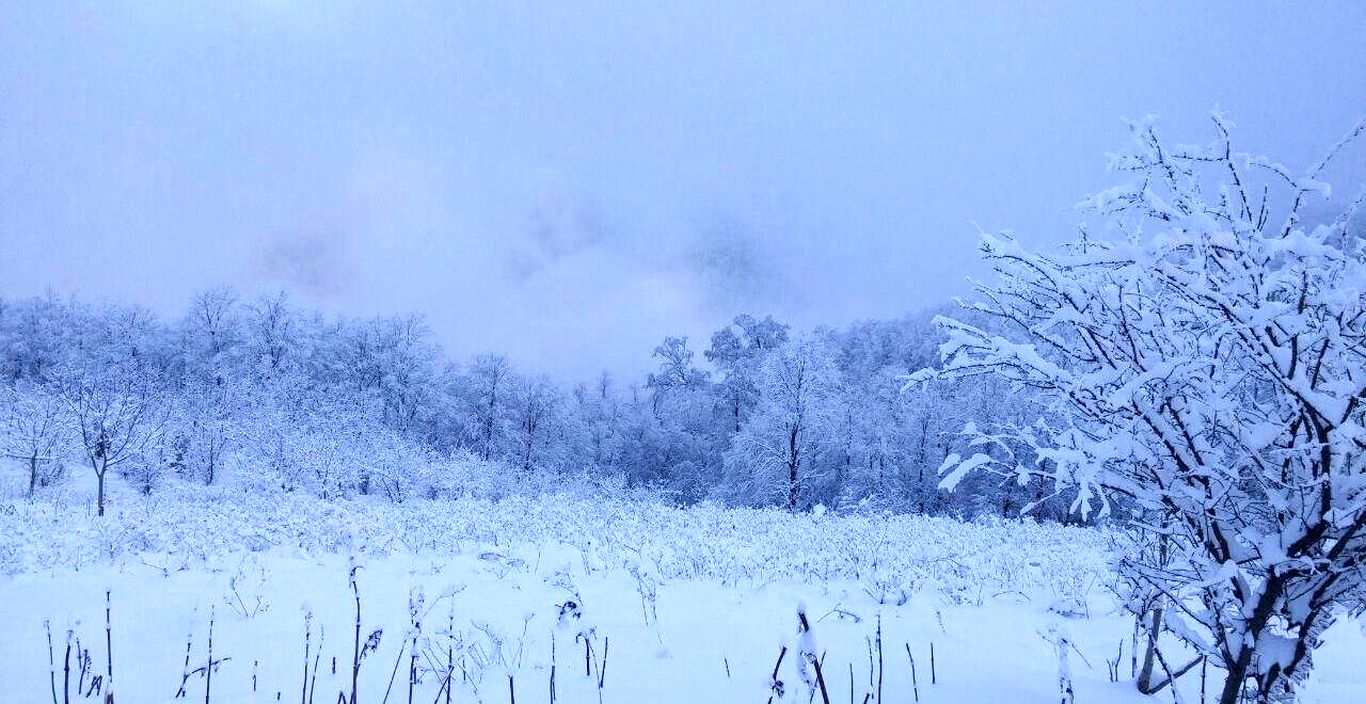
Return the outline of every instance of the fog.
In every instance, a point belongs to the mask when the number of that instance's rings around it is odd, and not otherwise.
[[[636,374],[649,365],[649,350],[666,334],[704,335],[742,310],[773,315],[802,327],[903,314],[968,291],[978,229],[1011,229],[1034,244],[1063,238],[1080,218],[1071,205],[1113,182],[1104,157],[1127,137],[1123,119],[1158,114],[1167,136],[1190,143],[1210,138],[1209,111],[1218,106],[1238,125],[1237,142],[1298,168],[1310,164],[1366,111],[1366,4],[1294,6],[1102,7],[1086,2],[945,4],[744,3],[739,6],[426,2],[384,4],[259,0],[239,3],[6,3],[0,10],[0,296],[57,293],[142,304],[175,315],[196,290],[228,283],[247,296],[285,288],[299,303],[357,316],[420,311],[456,357],[496,349],[530,369],[573,379],[605,369]],[[1366,180],[1359,146],[1329,173],[1343,199]]]

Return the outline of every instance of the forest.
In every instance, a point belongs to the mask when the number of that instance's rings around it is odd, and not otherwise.
[[[0,372],[5,380],[0,429],[5,454],[28,468],[28,493],[62,480],[67,471],[115,472],[148,494],[169,480],[196,485],[223,484],[336,498],[373,494],[398,502],[414,497],[497,496],[583,482],[614,482],[683,504],[712,500],[732,505],[858,511],[1014,516],[1042,497],[1038,488],[985,480],[954,494],[938,490],[940,464],[960,445],[963,425],[1028,415],[1031,396],[990,378],[946,380],[904,389],[910,373],[938,365],[937,346],[947,338],[932,323],[933,313],[802,333],[774,319],[741,314],[697,350],[686,337],[667,337],[651,353],[658,368],[644,379],[617,379],[609,374],[568,386],[518,369],[505,357],[491,353],[468,360],[450,360],[419,315],[358,319],[332,317],[295,306],[284,293],[247,299],[220,287],[195,296],[182,315],[165,320],[137,305],[94,305],[50,295],[0,302]],[[1038,514],[1065,519],[1067,511],[1044,505]]]

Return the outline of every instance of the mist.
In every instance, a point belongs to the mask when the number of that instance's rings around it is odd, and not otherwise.
[[[0,294],[13,298],[50,290],[94,300],[133,301],[177,315],[195,291],[227,283],[246,296],[283,289],[303,305],[354,315],[422,312],[452,355],[504,351],[526,368],[582,379],[604,369],[638,375],[651,363],[646,352],[666,334],[705,335],[744,310],[806,327],[903,314],[969,291],[968,277],[985,274],[975,252],[978,230],[1010,229],[1032,245],[1063,240],[1079,219],[1071,205],[1111,183],[1105,156],[1127,138],[1123,119],[1155,114],[1176,141],[1203,141],[1212,134],[1207,114],[1216,106],[1232,117],[1240,146],[1303,168],[1366,111],[1366,8],[1357,2],[1293,6],[1100,7],[1080,2],[930,6],[915,4],[754,3],[741,6],[412,2],[375,8],[357,2],[263,1],[213,5],[151,3],[9,4],[0,14]],[[1366,181],[1359,150],[1338,162],[1332,180],[1343,185]]]

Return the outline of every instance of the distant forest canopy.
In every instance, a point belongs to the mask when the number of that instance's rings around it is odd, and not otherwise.
[[[1045,487],[976,476],[952,494],[938,490],[940,468],[951,454],[965,450],[964,427],[1039,418],[1028,392],[1010,388],[995,376],[905,386],[905,375],[937,364],[943,333],[932,324],[933,312],[800,334],[772,318],[741,315],[705,342],[668,336],[651,353],[657,368],[643,380],[618,380],[607,374],[569,387],[515,368],[498,354],[449,360],[419,315],[365,319],[335,318],[294,306],[283,293],[247,301],[225,288],[195,295],[184,315],[167,321],[135,305],[94,306],[54,295],[0,301],[0,451],[24,466],[29,493],[63,480],[65,472],[93,470],[102,485],[109,469],[149,494],[168,481],[317,494],[324,499],[376,494],[397,501],[469,494],[492,496],[606,482],[657,492],[671,501],[831,510],[1017,515],[1030,504],[1035,515],[1062,520],[1068,507],[1044,496]],[[952,306],[953,313],[989,328],[994,323]]]

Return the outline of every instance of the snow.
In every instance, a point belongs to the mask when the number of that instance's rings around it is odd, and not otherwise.
[[[759,701],[768,697],[770,673],[782,643],[790,648],[779,675],[791,700],[807,700],[800,651],[818,652],[833,701],[845,701],[852,685],[858,699],[871,690],[869,645],[881,618],[885,695],[892,701],[910,700],[909,645],[917,660],[917,684],[925,702],[1054,702],[1057,696],[1058,654],[1041,636],[1059,623],[1087,662],[1070,667],[1077,701],[1148,702],[1126,681],[1111,683],[1102,662],[1132,629],[1108,598],[1108,536],[1104,531],[1009,521],[964,522],[922,517],[806,515],[705,506],[683,509],[623,498],[555,496],[516,500],[370,503],[193,491],[141,497],[125,488],[114,493],[110,514],[100,521],[81,502],[9,501],[0,515],[6,576],[0,578],[0,620],[12,635],[0,649],[0,677],[13,701],[45,701],[50,697],[45,622],[50,622],[59,662],[69,629],[91,651],[94,671],[103,672],[104,595],[110,592],[114,665],[121,701],[171,701],[182,679],[188,633],[192,670],[205,664],[208,618],[214,617],[214,653],[213,702],[293,701],[303,685],[305,620],[311,621],[311,646],[319,660],[315,701],[332,701],[349,686],[355,608],[347,573],[354,562],[362,605],[361,640],[379,628],[379,644],[360,667],[361,701],[381,701],[393,675],[391,701],[405,701],[413,621],[420,621],[418,702],[440,697],[447,648],[458,662],[453,701],[507,702],[510,675],[519,701],[548,701],[552,662],[559,702]],[[1331,629],[1306,702],[1342,702],[1343,687],[1360,685],[1363,657],[1342,649],[1361,642],[1355,628]],[[195,674],[186,683],[190,699],[202,698],[206,680]],[[909,598],[887,599],[877,585],[897,585]],[[797,633],[798,609],[809,614],[811,634]],[[929,644],[934,643],[935,684],[929,684]],[[1061,611],[1052,607],[1061,602],[1083,604]]]
[[[634,584],[622,571],[587,574],[570,570],[587,618],[595,618],[597,638],[610,638],[604,701],[624,702],[760,701],[781,641],[795,642],[796,608],[803,599],[809,606],[816,642],[823,649],[828,687],[847,696],[851,663],[860,697],[867,686],[867,650],[864,641],[881,609],[886,646],[884,688],[900,700],[911,684],[903,644],[910,643],[921,668],[928,669],[929,643],[934,641],[938,685],[929,686],[927,672],[917,672],[926,701],[1052,701],[1056,663],[1035,632],[1041,613],[1032,605],[995,604],[988,608],[947,605],[929,598],[893,608],[874,604],[857,585],[844,582],[810,585],[784,581],[739,588],[712,580],[682,580],[661,587],[658,625],[666,647],[656,647],[656,626],[645,624]],[[348,683],[353,617],[345,557],[303,558],[272,553],[247,559],[270,575],[263,593],[269,609],[248,619],[223,605],[234,563],[164,575],[147,566],[24,574],[0,583],[4,617],[17,633],[31,633],[24,647],[7,649],[0,672],[26,700],[46,699],[48,683],[43,619],[51,618],[59,651],[66,627],[74,627],[86,643],[102,639],[104,589],[112,591],[115,670],[124,696],[140,701],[169,701],[180,683],[187,631],[194,629],[193,657],[203,661],[208,609],[216,604],[215,653],[231,658],[214,678],[215,701],[273,701],[277,690],[297,697],[302,669],[305,601],[313,611],[314,647],[320,627],[325,629],[318,699],[331,702]],[[470,675],[481,682],[458,686],[455,701],[473,701],[476,686],[486,701],[506,701],[503,670],[514,677],[519,701],[547,701],[551,638],[555,638],[558,696],[564,702],[595,700],[596,681],[583,675],[583,648],[572,629],[557,627],[559,607],[570,596],[556,581],[560,567],[529,564],[510,570],[472,555],[445,557],[396,555],[363,563],[357,578],[363,605],[363,635],[382,626],[380,648],[361,666],[362,699],[381,698],[407,628],[409,588],[425,592],[432,645],[444,653],[444,631],[451,605],[459,638],[489,650],[491,641],[481,627],[503,639],[504,654],[521,650],[524,656]],[[1077,673],[1078,696],[1095,701],[1142,701],[1128,687],[1107,683],[1103,671]],[[1122,619],[1109,617],[1082,624],[1077,647],[1109,651],[1126,626]],[[807,698],[791,652],[779,677],[800,700]],[[432,701],[441,682],[429,673],[419,689],[422,701]],[[203,696],[203,680],[191,681],[190,698]],[[251,692],[252,664],[258,662],[256,697]],[[338,658],[338,675],[330,675],[331,657]],[[522,641],[523,616],[531,615]]]
[[[978,453],[965,460],[961,459],[959,455],[955,453],[949,455],[944,461],[940,468],[940,473],[948,472],[941,481],[940,488],[947,490],[952,490],[973,470],[994,461],[990,455]]]

